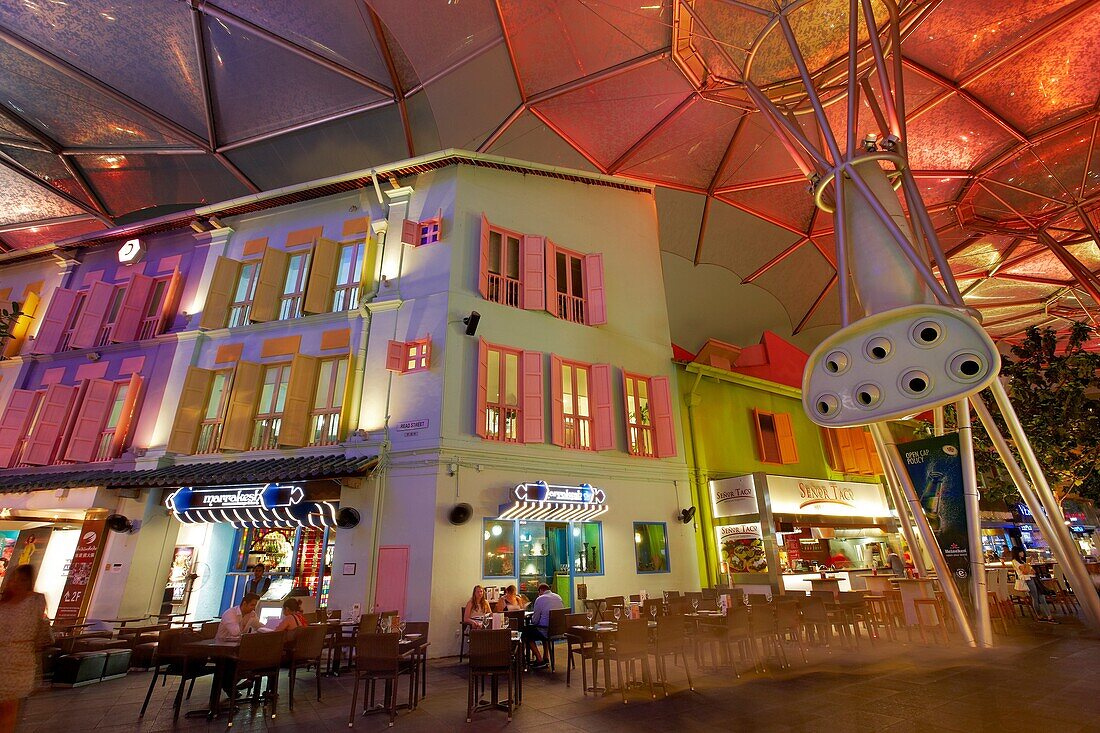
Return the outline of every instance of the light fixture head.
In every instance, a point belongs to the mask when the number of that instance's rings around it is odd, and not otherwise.
[[[891,152],[895,151],[900,141],[899,137],[891,133],[884,138],[881,143],[882,149],[888,152]]]
[[[878,148],[878,136],[874,133],[868,133],[864,139],[863,144],[866,152],[871,153],[876,152]]]

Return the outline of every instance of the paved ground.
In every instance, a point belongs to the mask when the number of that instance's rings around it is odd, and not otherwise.
[[[596,698],[582,695],[578,679],[567,689],[562,664],[556,674],[540,670],[526,676],[524,702],[510,727],[504,713],[479,713],[472,726],[465,723],[466,686],[465,669],[454,660],[439,660],[430,665],[428,696],[415,711],[399,713],[394,730],[409,733],[457,731],[631,732],[750,731],[878,732],[995,731],[999,733],[1100,731],[1100,638],[1088,634],[1072,619],[1056,627],[1021,621],[1008,636],[998,635],[998,648],[984,653],[904,643],[880,644],[871,650],[812,649],[808,665],[792,657],[793,668],[781,673],[745,674],[738,681],[727,671],[694,671],[696,691],[687,690],[681,668],[670,672],[677,684],[667,699],[636,692],[625,707],[617,696]],[[33,697],[25,709],[18,733],[85,731],[221,731],[225,721],[183,720],[173,725],[171,703],[174,687],[157,688],[146,717],[137,717],[149,680],[149,673],[132,672],[127,678],[76,689],[48,690]],[[234,730],[345,731],[351,691],[350,677],[324,678],[322,703],[311,698],[312,674],[302,675],[294,714],[286,708],[285,692],[275,721],[240,714]],[[387,722],[381,715],[357,719],[355,731],[385,731]],[[200,707],[209,690],[208,679],[198,681],[189,707]]]

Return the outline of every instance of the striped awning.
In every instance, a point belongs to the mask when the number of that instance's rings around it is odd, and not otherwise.
[[[606,513],[608,509],[604,492],[587,484],[576,486],[558,486],[540,482],[520,484],[511,491],[513,502],[500,505],[498,519],[510,519],[552,521],[587,521]]]
[[[338,501],[318,498],[310,499],[301,486],[289,483],[270,482],[265,484],[197,487],[183,486],[174,491],[165,499],[165,506],[176,519],[184,524],[207,523],[228,523],[240,528],[309,527],[337,527]]]

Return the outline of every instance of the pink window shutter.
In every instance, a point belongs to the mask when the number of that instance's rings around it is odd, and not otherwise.
[[[651,422],[654,426],[656,457],[672,457],[676,456],[675,435],[672,414],[672,409],[670,383],[668,377],[652,377],[649,381],[649,404]]]
[[[404,367],[406,355],[406,343],[393,340],[390,340],[387,347],[386,368],[388,371],[400,373],[404,371]]]
[[[20,440],[28,433],[39,395],[37,391],[17,389],[12,392],[7,406],[0,421],[0,468],[6,468],[10,467]]]
[[[79,408],[77,412],[72,432],[64,456],[65,461],[90,462],[94,460],[100,435],[110,411],[113,400],[115,388],[114,382],[104,379],[93,379],[88,382]]]
[[[32,354],[46,354],[55,353],[59,347],[62,336],[71,318],[73,309],[79,297],[75,291],[60,288],[55,291],[33,344]]]
[[[159,322],[156,333],[160,334],[170,328],[178,310],[182,291],[182,277],[180,272],[177,268],[171,274],[160,309]]]
[[[117,458],[122,452],[123,447],[127,444],[131,430],[136,420],[138,402],[142,396],[142,384],[144,379],[137,373],[131,375],[117,425],[113,436],[109,459]]]
[[[417,246],[419,242],[420,229],[419,222],[408,219],[403,219],[401,241],[405,245]]]
[[[490,228],[490,224],[486,216],[482,213],[481,220],[479,262],[478,285],[478,292],[484,298],[488,298],[488,275]]]
[[[545,421],[543,391],[543,356],[541,352],[529,351],[522,351],[522,358],[522,420],[523,424],[522,443],[541,443],[545,441],[544,427]]]
[[[591,396],[593,421],[592,442],[593,450],[600,451],[614,449],[614,422],[611,377],[611,366],[606,364],[595,364],[590,367],[590,392]]]
[[[563,405],[562,364],[562,359],[552,353],[550,358],[551,420],[551,443],[560,446],[564,446]]]
[[[521,243],[522,253],[522,286],[523,296],[522,305],[524,309],[533,310],[544,310],[546,306],[545,289],[545,237],[529,235],[524,235]]]
[[[84,306],[74,328],[70,341],[71,346],[77,348],[89,348],[94,347],[115,291],[115,286],[104,282],[96,282],[92,286],[85,300]]]
[[[24,451],[23,462],[32,465],[47,465],[54,461],[56,451],[78,391],[78,387],[53,384],[46,391],[36,424],[29,435]]]
[[[586,315],[586,325],[601,325],[607,323],[603,262],[601,254],[593,254],[584,256]]]
[[[478,361],[476,402],[475,433],[482,438],[487,437],[486,405],[487,401],[488,353],[488,346],[484,339],[478,339]]]
[[[545,249],[545,280],[546,284],[545,293],[545,310],[556,317],[559,315],[557,305],[557,281],[556,248],[551,241],[546,240]]]
[[[112,332],[112,341],[118,343],[132,341],[136,339],[144,316],[147,303],[154,284],[154,279],[142,274],[134,273],[125,293],[117,319]]]

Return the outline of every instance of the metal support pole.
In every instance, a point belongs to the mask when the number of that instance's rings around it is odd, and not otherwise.
[[[1003,385],[999,380],[994,380],[990,388],[1030,477],[1039,506],[1032,508],[1036,521],[1045,509],[1051,534],[1043,530],[1063,569],[1073,583],[1076,596],[1095,628],[1100,628],[1100,598],[1093,588],[1090,577],[1066,527],[1062,511],[1051,490],[1036,456]],[[1036,508],[1040,509],[1039,515],[1034,512]]]
[[[959,434],[963,484],[969,545],[971,580],[971,591],[976,621],[975,630],[978,646],[993,647],[993,640],[987,591],[987,581],[981,539],[981,529],[979,500],[970,409],[967,399],[956,402],[957,425]]]
[[[974,635],[959,592],[953,580],[952,574],[937,543],[903,462],[893,437],[885,423],[874,423],[870,428],[886,446],[886,454],[893,467],[916,524],[917,530],[930,556],[938,577],[940,587],[946,598],[961,634],[969,646],[976,646]]]
[[[892,463],[886,458],[886,447],[876,432],[872,431],[872,435],[883,465],[887,488],[899,516],[900,530],[904,539],[910,550],[915,572],[918,577],[925,577],[927,573],[922,548],[913,532],[913,525],[908,508],[900,488],[899,480],[894,472]]]
[[[933,435],[937,437],[944,435],[944,411],[942,406],[933,408]]]

